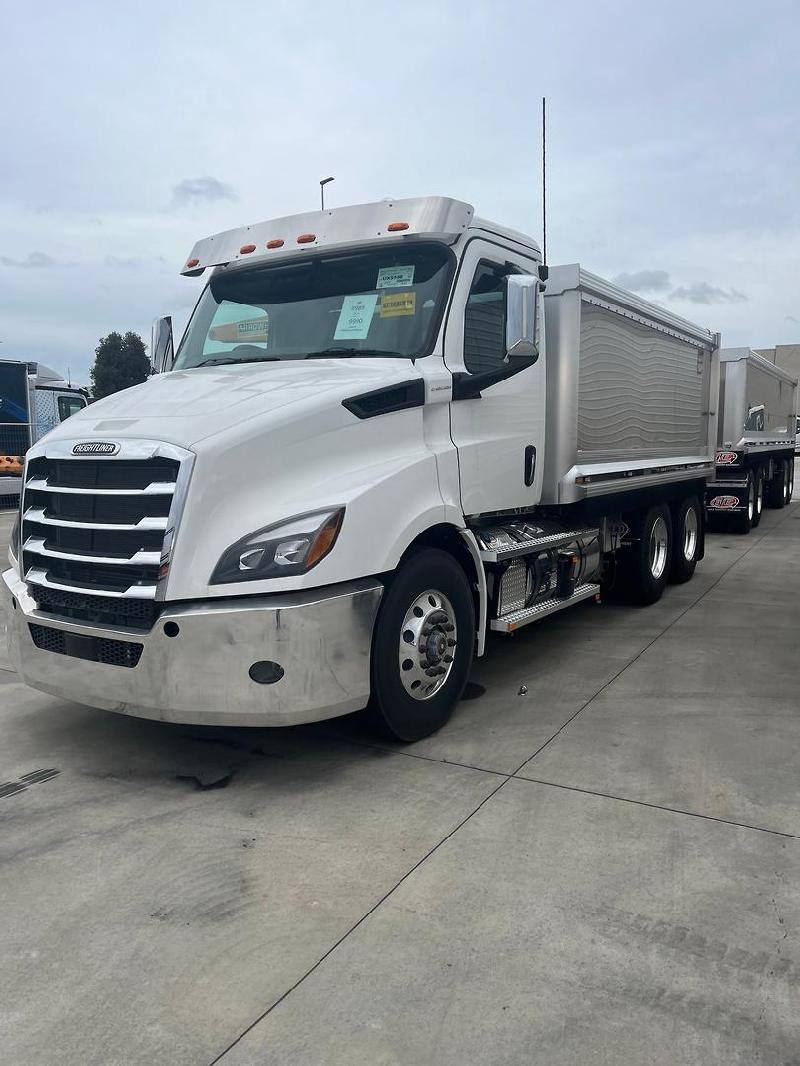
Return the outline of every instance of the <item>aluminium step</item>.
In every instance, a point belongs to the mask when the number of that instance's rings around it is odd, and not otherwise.
[[[597,528],[588,528],[571,531],[561,532],[532,538],[517,542],[514,546],[495,549],[480,549],[480,558],[486,562],[498,562],[509,561],[517,558],[543,549],[559,547],[570,543],[578,538],[597,537],[600,532]]]
[[[512,633],[523,626],[543,618],[577,602],[596,596],[600,591],[600,585],[593,583],[585,583],[576,587],[572,595],[565,598],[553,597],[542,601],[529,607],[518,610],[490,621],[491,629],[499,632]]]

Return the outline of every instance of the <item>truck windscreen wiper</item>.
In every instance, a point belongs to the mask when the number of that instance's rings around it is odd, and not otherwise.
[[[192,369],[206,366],[236,364],[240,363],[270,361],[279,361],[279,357],[272,355],[266,355],[257,357],[240,357],[226,356],[209,358],[191,367],[185,369]]]
[[[378,357],[411,358],[392,351],[346,347],[330,347],[320,350],[308,353],[305,358],[322,358],[330,356],[349,357]]]

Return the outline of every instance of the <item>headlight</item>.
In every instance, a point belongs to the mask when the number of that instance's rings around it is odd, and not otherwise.
[[[344,511],[342,507],[303,514],[260,530],[238,541],[224,552],[211,576],[211,584],[215,584],[289,576],[307,572],[324,558],[333,547],[341,527]]]

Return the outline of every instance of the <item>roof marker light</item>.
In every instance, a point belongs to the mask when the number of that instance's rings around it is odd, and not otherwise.
[[[245,244],[240,247],[240,254],[249,254],[253,252],[256,248],[255,244]]]
[[[284,243],[283,239],[276,238],[268,241],[266,245],[267,249],[275,249],[283,247]]]
[[[297,236],[297,244],[305,244],[314,242],[316,239],[316,235],[312,233],[305,233]]]
[[[186,264],[186,268],[193,268],[199,265],[199,258],[190,258]]]
[[[394,222],[389,224],[387,228],[388,232],[396,232],[403,231],[409,229],[409,222]]]

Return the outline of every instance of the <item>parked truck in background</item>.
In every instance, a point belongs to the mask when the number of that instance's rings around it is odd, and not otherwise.
[[[747,533],[760,522],[763,507],[783,508],[792,497],[797,417],[797,380],[748,347],[722,349],[720,355],[720,380],[717,423],[718,431],[715,459],[715,476],[706,489],[706,504],[710,521],[732,523],[741,533]]]
[[[169,320],[156,323],[153,352],[160,373],[145,383],[98,402],[32,448],[27,459],[21,515],[4,581],[12,659],[27,684],[73,700],[115,711],[178,722],[279,725],[329,718],[366,707],[394,737],[411,742],[447,721],[490,631],[507,634],[609,589],[647,605],[660,597],[667,581],[687,582],[704,553],[704,485],[713,472],[719,337],[573,265],[546,268],[535,240],[481,218],[464,202],[438,197],[374,203],[289,217],[222,233],[197,243],[181,272],[210,275],[174,358]]]
[[[71,386],[55,371],[39,363],[8,360],[0,360],[0,499],[18,496],[22,482],[24,456],[30,446],[56,426],[89,404],[86,391]]]

